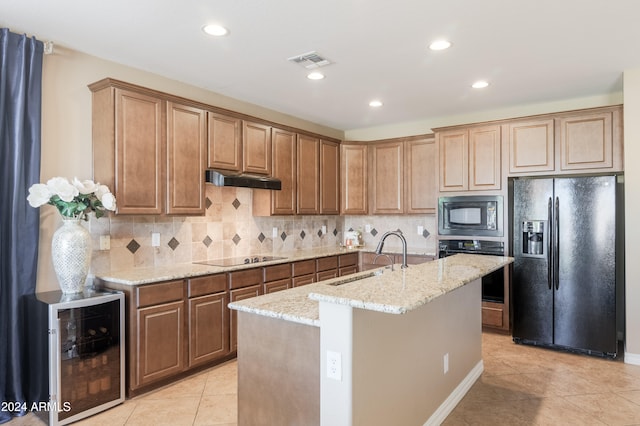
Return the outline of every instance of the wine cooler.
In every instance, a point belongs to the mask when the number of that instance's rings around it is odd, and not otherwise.
[[[51,425],[64,425],[103,411],[124,401],[124,296],[121,292],[87,289],[82,293],[70,295],[57,291],[37,293],[27,297],[26,318],[30,332],[29,351],[30,364],[28,386],[29,408]]]

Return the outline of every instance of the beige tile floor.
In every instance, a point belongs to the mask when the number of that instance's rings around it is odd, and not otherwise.
[[[483,333],[483,355],[485,372],[445,421],[445,426],[482,425],[640,425],[640,366],[631,366],[621,362],[514,344],[508,335],[487,332]],[[237,419],[237,363],[231,361],[169,386],[127,401],[123,404],[77,423],[82,426],[109,425],[236,425]],[[29,415],[9,422],[8,426],[41,425],[38,419]]]

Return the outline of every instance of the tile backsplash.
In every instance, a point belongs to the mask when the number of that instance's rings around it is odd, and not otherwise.
[[[111,271],[141,267],[167,266],[175,264],[254,254],[270,254],[301,249],[336,246],[342,242],[343,231],[362,230],[364,243],[374,248],[382,234],[389,230],[401,229],[404,233],[410,248],[435,252],[434,217],[425,215],[405,216],[292,216],[257,217],[252,216],[252,190],[245,188],[219,187],[206,185],[206,216],[189,217],[163,216],[110,216],[99,219],[91,218],[88,226],[94,241],[92,272]],[[100,236],[110,235],[110,250],[100,250]],[[399,239],[389,238],[384,247],[400,247]],[[152,233],[160,234],[160,246],[152,246]],[[419,236],[416,231],[418,226],[422,226],[426,232]],[[366,225],[370,225],[370,232],[365,231]],[[326,234],[321,232],[326,226]]]

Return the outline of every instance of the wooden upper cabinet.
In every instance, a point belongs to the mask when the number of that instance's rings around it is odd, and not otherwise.
[[[561,162],[560,166],[561,170],[570,170],[603,168],[607,169],[613,167],[613,141],[612,112],[601,112],[601,113],[563,117],[558,120],[560,133]]]
[[[397,141],[375,143],[370,146],[371,178],[371,213],[376,214],[392,214],[403,213],[404,184],[403,169],[403,142],[399,140]]]
[[[280,191],[270,191],[272,195],[272,210],[273,214],[293,215],[296,211],[296,187],[297,159],[296,134],[292,132],[274,128],[272,130],[272,154],[273,176],[281,180],[282,187]]]
[[[320,140],[320,186],[319,190],[320,198],[320,214],[339,214],[340,208],[340,148],[339,143],[322,140]]]
[[[271,175],[271,127],[267,125],[245,121],[243,121],[242,143],[243,149],[243,163],[242,170],[247,173]]]
[[[100,87],[92,87],[93,95],[92,116],[94,180],[109,186],[117,200],[117,214],[161,214],[163,210],[163,197],[165,185],[165,140],[164,121],[165,113],[163,100],[150,94],[138,92],[126,89],[100,85]]]
[[[296,212],[296,202],[297,196],[296,192],[297,152],[296,133],[273,127],[272,130],[272,176],[281,180],[281,190],[273,190],[253,189],[253,216],[259,216],[282,215],[294,215]]]
[[[203,215],[205,211],[205,198],[204,179],[206,136],[206,115],[204,110],[172,102],[167,102],[167,199],[166,214],[184,214]]]
[[[509,168],[510,173],[520,173],[550,171],[555,170],[554,125],[554,120],[552,119],[545,119],[511,123],[509,126]]]
[[[440,170],[440,191],[496,190],[501,188],[501,128],[498,124],[489,126],[475,127],[443,131],[438,133]]]
[[[208,146],[207,167],[214,168],[240,172],[242,168],[242,120],[238,118],[228,116],[212,112],[208,112]]]
[[[296,214],[318,214],[320,211],[319,201],[320,161],[319,157],[320,153],[320,140],[314,137],[302,134],[298,134],[297,145],[297,155],[298,159],[297,166],[297,203]]]
[[[404,148],[405,204],[404,213],[434,213],[437,205],[436,162],[436,147],[434,137],[406,141]]]
[[[468,190],[468,167],[469,137],[467,129],[461,130],[445,131],[438,133],[440,170],[440,191],[464,191]]]
[[[368,213],[368,200],[367,195],[368,181],[367,177],[368,165],[368,150],[366,144],[342,144],[340,156],[341,166],[340,174],[341,190],[341,214],[363,215]]]
[[[501,127],[498,125],[475,128],[469,129],[469,190],[497,190],[501,188]]]

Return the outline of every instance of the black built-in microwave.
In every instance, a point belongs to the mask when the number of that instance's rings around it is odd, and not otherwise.
[[[440,197],[438,204],[438,227],[439,235],[480,236],[503,237],[503,197],[498,195],[466,196]]]

